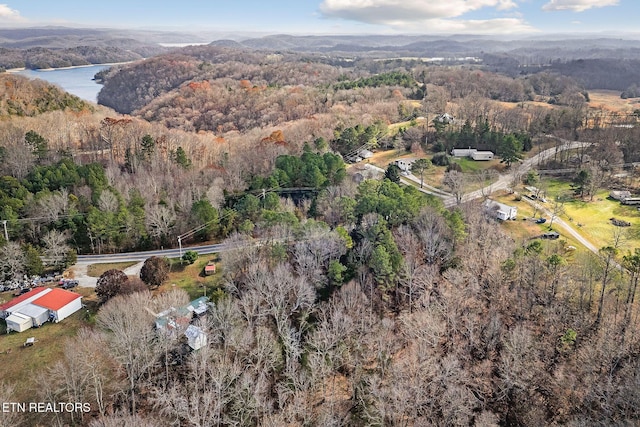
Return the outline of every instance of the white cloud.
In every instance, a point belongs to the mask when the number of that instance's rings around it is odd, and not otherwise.
[[[511,18],[504,18],[481,20],[473,20],[453,19],[468,13],[484,8],[491,8],[502,11],[512,9],[517,6],[514,0],[445,0],[440,1],[420,0],[324,0],[320,7],[320,11],[325,17],[349,20],[370,24],[385,25],[400,31],[440,33],[473,33],[502,34],[531,32],[536,30],[511,11]]]
[[[582,12],[592,8],[594,8],[619,5],[619,0],[551,0],[541,8],[546,11],[555,11],[568,10],[576,12]]]
[[[6,4],[0,4],[0,22],[23,22],[26,20],[20,15],[19,11],[12,9]]]
[[[376,24],[392,21],[417,21],[427,19],[436,19],[453,18],[486,7],[491,7],[500,10],[508,10],[516,7],[515,0],[456,0],[440,1],[418,0],[324,0],[320,6],[320,10],[325,16],[352,20]]]

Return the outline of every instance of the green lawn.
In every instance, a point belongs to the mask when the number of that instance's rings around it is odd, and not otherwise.
[[[87,275],[91,277],[99,277],[105,272],[111,269],[123,270],[133,265],[137,264],[137,262],[132,262],[105,263],[92,264],[88,266],[87,271]]]
[[[462,169],[462,173],[472,173],[487,169],[494,168],[500,165],[500,161],[496,159],[488,161],[476,161],[470,158],[460,158],[452,159],[452,163],[458,164]]]
[[[177,287],[184,289],[189,295],[191,299],[195,299],[204,295],[210,296],[220,288],[221,276],[220,267],[213,276],[204,276],[204,268],[209,261],[215,261],[218,268],[219,266],[219,257],[215,254],[209,255],[201,255],[195,263],[190,266],[178,259],[171,259],[171,269],[168,280],[161,286],[160,290],[165,290]]]
[[[597,247],[603,247],[611,244],[615,232],[624,231],[623,251],[640,248],[640,213],[635,206],[626,206],[615,200],[608,198],[609,190],[601,190],[594,196],[592,201],[584,200],[574,197],[569,182],[556,179],[545,179],[547,187],[547,208],[551,208],[553,199],[558,195],[572,196],[564,203],[565,214],[561,218],[571,223],[580,233]],[[610,218],[615,218],[630,222],[632,227],[616,227],[611,223]]]
[[[548,231],[548,221],[544,224],[537,224],[532,219],[534,211],[533,207],[523,200],[518,201],[513,194],[508,194],[499,196],[492,196],[492,199],[508,205],[517,207],[518,211],[518,219],[514,221],[504,221],[502,227],[518,244],[526,245],[530,240],[535,238]],[[549,247],[561,246],[560,247],[572,246],[576,247],[580,251],[586,250],[574,239],[566,234],[560,227],[552,227],[561,234],[561,238],[557,240],[542,240]],[[537,215],[539,218],[540,211]]]

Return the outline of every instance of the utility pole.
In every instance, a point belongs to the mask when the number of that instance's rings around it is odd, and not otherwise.
[[[182,258],[182,249],[181,240],[181,236],[178,236],[177,239],[179,244],[179,248],[180,258]]]
[[[7,242],[9,241],[7,227],[7,220],[3,220],[4,234],[5,241]]]

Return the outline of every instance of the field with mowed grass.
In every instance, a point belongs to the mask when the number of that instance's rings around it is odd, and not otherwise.
[[[106,263],[98,263],[89,265],[87,269],[87,275],[91,277],[99,277],[105,272],[111,269],[123,270],[138,263],[134,261],[132,262]]]
[[[593,200],[581,199],[573,194],[570,182],[555,179],[553,180],[545,180],[547,187],[547,199],[546,208],[550,208],[554,198],[559,195],[564,195],[567,199],[564,204],[564,213],[561,217],[572,225],[589,241],[599,248],[612,244],[615,232],[623,232],[623,243],[621,247],[622,251],[633,250],[640,247],[640,213],[636,206],[628,206],[608,197],[610,190],[601,190],[594,195]],[[619,227],[612,224],[611,217],[631,223],[631,227]]]
[[[537,224],[533,218],[534,208],[524,200],[517,200],[515,194],[504,194],[492,195],[492,199],[501,203],[512,206],[517,207],[518,211],[517,220],[502,222],[503,230],[515,240],[517,244],[525,246],[532,240],[540,237],[544,233],[549,231],[549,220],[546,215],[542,215],[548,220],[543,224]],[[572,245],[580,251],[587,251],[578,242],[560,227],[554,225],[553,229],[561,234],[560,240],[542,240],[548,248],[561,250]],[[538,212],[536,218],[540,218],[540,212]]]
[[[184,289],[192,300],[205,295],[213,299],[220,295],[221,289],[221,274],[218,255],[213,254],[199,256],[195,263],[190,265],[179,259],[171,259],[171,270],[168,278],[165,282],[158,290],[160,292],[174,288],[179,288]],[[215,262],[217,268],[215,274],[208,276],[204,276],[204,269],[209,261]]]

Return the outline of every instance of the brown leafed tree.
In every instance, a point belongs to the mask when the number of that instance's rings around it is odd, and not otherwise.
[[[157,288],[167,279],[170,267],[168,259],[165,257],[160,257],[154,256],[145,260],[140,272],[140,279],[150,288]]]
[[[96,293],[103,303],[120,293],[123,286],[128,280],[127,275],[122,271],[115,269],[110,269],[105,272],[98,278],[96,286]]]

